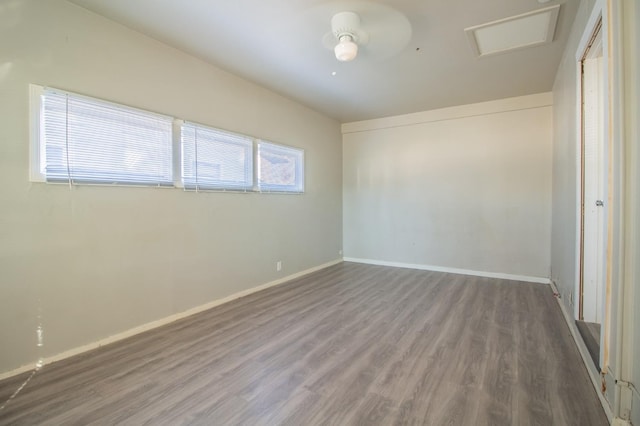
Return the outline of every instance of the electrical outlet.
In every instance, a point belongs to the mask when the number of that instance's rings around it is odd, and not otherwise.
[[[338,253],[341,257],[343,254],[343,250],[339,250]]]
[[[277,261],[276,264],[276,271],[281,271],[282,267],[282,261]]]
[[[569,299],[570,305],[573,305],[573,292],[569,292]]]

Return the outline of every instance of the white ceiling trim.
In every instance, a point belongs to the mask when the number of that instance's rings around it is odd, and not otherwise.
[[[537,94],[515,97],[439,109],[408,114],[347,123],[343,123],[341,127],[342,134],[408,126],[427,123],[485,115],[528,109],[553,106],[553,92],[545,92]]]

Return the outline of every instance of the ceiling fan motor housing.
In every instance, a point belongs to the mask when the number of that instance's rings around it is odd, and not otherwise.
[[[333,16],[331,21],[332,31],[336,39],[340,40],[342,36],[349,35],[354,42],[358,43],[360,28],[360,17],[354,12],[345,11],[338,13]]]

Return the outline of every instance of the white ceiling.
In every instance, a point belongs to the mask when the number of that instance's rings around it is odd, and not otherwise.
[[[535,0],[334,0],[69,0],[77,4],[304,104],[342,122],[348,122],[549,91],[580,0],[554,0],[542,5]],[[562,4],[554,40],[549,44],[481,58],[476,57],[464,32],[466,28],[528,12],[555,4]],[[411,38],[405,48],[393,55],[371,55],[377,43],[385,43],[384,31],[371,32],[369,45],[361,47],[359,55],[353,62],[339,63],[330,50],[323,46],[322,38],[330,29],[331,15],[346,10],[358,12],[364,24],[383,16],[390,8],[407,16],[412,28]]]

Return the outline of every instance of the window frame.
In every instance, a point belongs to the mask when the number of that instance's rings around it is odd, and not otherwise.
[[[305,193],[305,149],[253,137],[248,135],[173,117],[120,103],[36,84],[29,84],[29,181],[50,184],[67,184],[71,186],[114,186],[168,188],[179,188],[187,191],[206,192],[223,192],[301,194]],[[45,160],[47,147],[43,134],[44,124],[44,96],[48,91],[69,95],[77,98],[131,110],[165,119],[169,122],[169,168],[170,180],[131,182],[124,180],[112,180],[105,178],[104,180],[76,179],[70,174],[69,180],[47,177]],[[185,125],[194,126],[245,139],[250,142],[247,160],[251,162],[248,176],[250,180],[246,186],[186,185],[184,180],[183,129]],[[261,184],[260,151],[262,146],[283,150],[285,155],[293,155],[295,163],[296,185]]]
[[[291,146],[277,143],[259,138],[256,142],[255,156],[256,154],[256,167],[255,178],[257,190],[262,193],[297,194],[305,194],[305,150],[301,148]],[[261,184],[261,178],[260,155],[262,145],[274,147],[276,151],[280,150],[295,157],[295,162],[296,184],[292,186],[279,185],[275,184]]]
[[[176,119],[175,121],[177,130],[174,137],[177,142],[179,175],[178,173],[179,187],[188,191],[193,190],[197,192],[207,191],[210,192],[251,192],[255,190],[256,175],[255,174],[255,138],[241,133],[226,130],[186,120]],[[245,175],[248,179],[245,185],[218,185],[212,184],[206,185],[200,185],[196,180],[195,184],[185,184],[185,175],[184,171],[185,167],[184,142],[183,131],[187,127],[192,127],[197,130],[201,129],[205,131],[210,131],[233,138],[244,139],[247,143],[249,151],[244,160],[249,162],[248,166],[249,174]],[[217,141],[221,143],[235,144],[240,145],[235,142],[229,141]],[[198,163],[197,154],[197,144],[196,147],[195,162]]]
[[[30,84],[29,89],[29,110],[30,114],[29,131],[29,181],[36,182],[54,184],[109,186],[161,187],[170,188],[174,186],[175,174],[174,175],[175,153],[173,146],[173,132],[172,128],[173,118],[169,116],[115,102],[50,87]],[[168,146],[163,146],[159,149],[169,149],[168,157],[162,157],[169,162],[169,168],[162,171],[168,172],[168,179],[164,180],[159,179],[139,180],[113,179],[109,177],[99,178],[82,178],[76,179],[69,173],[67,179],[53,178],[46,173],[46,166],[47,144],[43,136],[43,129],[45,125],[44,106],[44,97],[48,92],[70,96],[79,100],[106,106],[111,106],[116,112],[119,108],[123,111],[129,110],[140,115],[158,119],[165,122],[169,125]],[[126,176],[126,172],[122,172],[122,176]]]
[[[47,183],[46,175],[42,171],[41,163],[43,159],[44,150],[41,149],[41,125],[43,118],[41,113],[42,97],[45,88],[42,86],[31,84],[29,86],[29,103],[30,117],[29,124],[30,152],[29,173],[30,181],[37,182]]]

